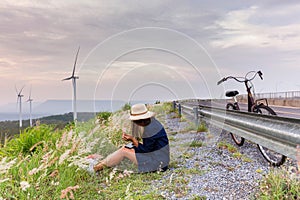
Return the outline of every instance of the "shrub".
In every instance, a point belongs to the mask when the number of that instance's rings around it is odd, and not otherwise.
[[[122,108],[123,111],[126,111],[131,109],[131,107],[130,103],[126,103]]]
[[[31,128],[26,129],[13,139],[7,142],[5,146],[6,147],[1,148],[0,151],[0,155],[3,156],[14,156],[19,154],[20,153],[24,155],[28,154],[37,149],[34,146],[38,143],[42,145],[44,141],[45,142],[49,142],[52,144],[54,144],[56,140],[60,135],[61,134],[56,131],[54,131],[52,127],[44,124],[39,126]],[[30,148],[34,147],[33,149]]]
[[[175,111],[173,107],[173,102],[164,102],[162,106],[163,110],[168,113],[174,112]]]
[[[101,112],[97,114],[97,119],[98,119],[100,123],[104,123],[107,124],[107,121],[108,123],[110,116],[113,114],[110,112]]]

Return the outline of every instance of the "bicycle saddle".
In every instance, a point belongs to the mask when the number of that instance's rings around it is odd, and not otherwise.
[[[227,91],[225,95],[227,96],[225,97],[233,97],[239,94],[239,92],[237,91]]]

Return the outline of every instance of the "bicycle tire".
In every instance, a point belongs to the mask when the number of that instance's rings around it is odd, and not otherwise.
[[[230,133],[230,134],[235,143],[239,146],[242,146],[243,145],[245,140],[244,138],[234,134],[231,132]],[[229,110],[239,110],[234,104],[230,103],[229,102],[226,106],[226,109]]]
[[[283,164],[286,160],[286,156],[285,156],[267,148],[257,144],[258,147],[263,156],[272,166],[277,167]],[[271,108],[265,105],[261,104],[262,105],[255,106],[252,108],[252,112],[259,113],[259,114],[276,115],[275,111]]]

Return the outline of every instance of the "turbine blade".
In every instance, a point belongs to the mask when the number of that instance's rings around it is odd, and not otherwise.
[[[21,88],[21,89],[19,93],[20,96],[23,89],[24,89],[25,85]]]
[[[73,78],[75,74],[75,69],[76,65],[79,52],[80,48],[80,46],[79,46],[75,59],[73,70],[72,75]]]
[[[69,78],[62,79],[62,81],[69,80],[73,78],[74,77],[67,77]]]
[[[15,90],[17,95],[18,95],[18,91],[16,85],[15,86]]]

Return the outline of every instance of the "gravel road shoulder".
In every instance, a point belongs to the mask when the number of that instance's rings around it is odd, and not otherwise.
[[[255,199],[255,195],[258,191],[259,183],[263,176],[268,173],[271,168],[262,156],[258,149],[256,144],[246,141],[242,147],[237,147],[232,140],[229,133],[213,126],[208,125],[209,129],[207,132],[183,131],[191,124],[187,121],[181,121],[177,118],[173,118],[171,115],[167,115],[164,124],[169,135],[171,151],[171,159],[175,166],[170,169],[164,176],[165,181],[158,180],[153,183],[157,189],[161,191],[161,195],[167,199]],[[167,180],[169,184],[180,176],[182,181],[177,181],[173,189],[164,189],[163,184],[164,186]],[[283,167],[295,167],[296,163],[289,159]],[[236,150],[235,152],[225,147],[227,145],[232,145]],[[198,147],[192,147],[192,143],[198,144]],[[177,189],[185,185],[184,189]],[[225,146],[219,144],[226,144]]]

